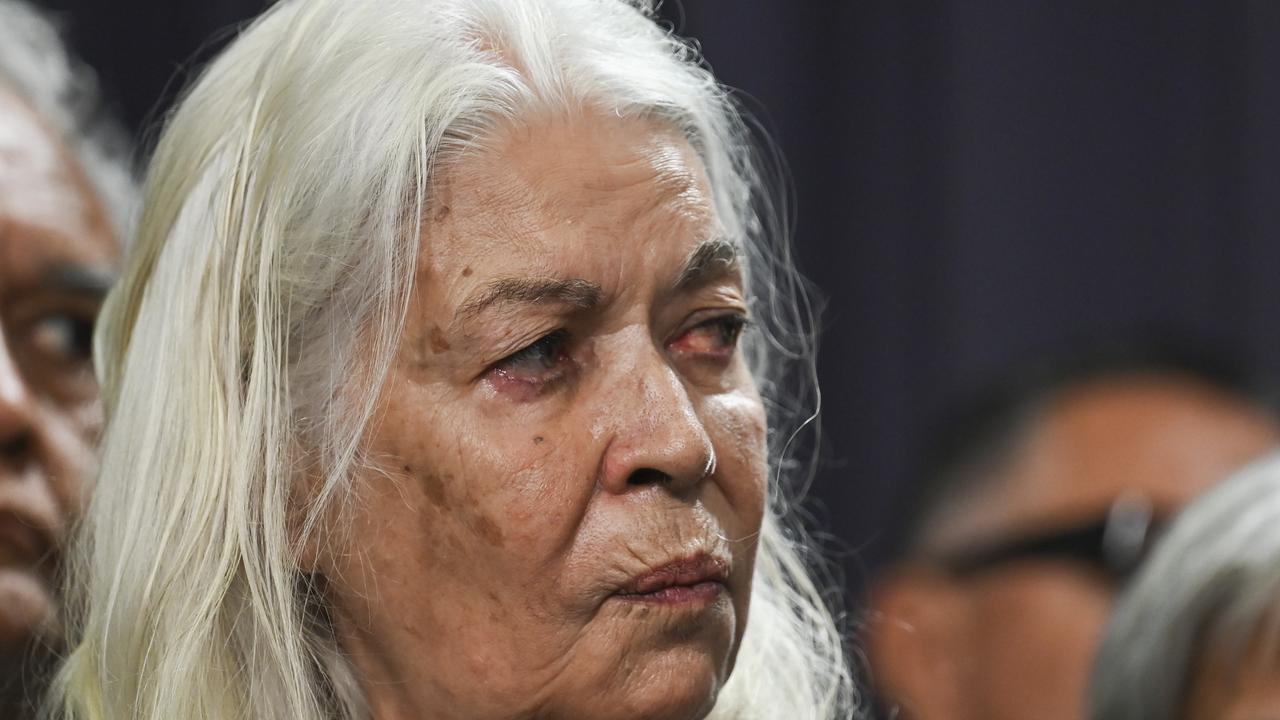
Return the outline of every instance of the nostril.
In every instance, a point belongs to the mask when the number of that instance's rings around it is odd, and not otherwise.
[[[632,486],[653,485],[657,485],[669,483],[672,479],[670,475],[661,471],[651,468],[642,468],[633,472],[627,479],[627,484]]]

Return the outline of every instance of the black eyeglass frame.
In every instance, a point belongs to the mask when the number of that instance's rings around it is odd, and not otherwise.
[[[1119,497],[1112,503],[1104,517],[1097,520],[980,544],[952,553],[944,554],[935,560],[954,577],[965,578],[1014,563],[1048,559],[1070,560],[1101,570],[1119,582],[1127,580],[1138,568],[1166,523],[1155,515],[1153,504],[1143,495],[1127,494]]]

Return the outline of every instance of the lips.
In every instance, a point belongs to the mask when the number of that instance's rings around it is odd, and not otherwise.
[[[654,602],[668,604],[716,599],[723,591],[728,575],[728,563],[720,558],[704,554],[674,561],[634,577],[615,594],[623,600]]]

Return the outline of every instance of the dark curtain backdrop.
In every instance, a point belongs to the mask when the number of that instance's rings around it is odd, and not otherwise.
[[[886,556],[933,421],[948,406],[1017,363],[1093,338],[1135,335],[1156,329],[1224,345],[1258,366],[1280,372],[1280,296],[1274,290],[1280,255],[1280,82],[1280,4],[1265,0],[1247,2],[1151,0],[1124,2],[829,0],[685,0],[662,11],[681,32],[697,37],[721,79],[748,95],[790,163],[796,191],[799,261],[827,298],[819,371],[825,393],[823,464],[815,488],[819,518],[838,538],[854,595]],[[131,128],[141,132],[197,57],[207,57],[230,28],[262,7],[260,0],[45,0],[64,17],[78,51],[101,71],[107,97]]]

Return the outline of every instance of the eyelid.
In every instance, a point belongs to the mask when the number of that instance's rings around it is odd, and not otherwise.
[[[523,371],[517,365],[526,359],[521,355],[533,352],[536,347],[544,343],[550,343],[550,350],[559,354],[567,354],[566,349],[574,338],[568,329],[560,327],[532,336],[532,339],[525,339],[497,359],[486,363],[483,369],[473,380],[477,382],[493,377],[495,373],[513,380]]]
[[[523,328],[505,332],[500,336],[492,339],[483,341],[483,346],[476,349],[475,353],[476,361],[484,365],[484,372],[513,355],[526,349],[558,328],[542,326],[535,329],[529,330]]]
[[[736,318],[741,319],[743,323],[742,328],[745,329],[751,325],[753,321],[747,309],[740,307],[723,307],[719,308],[711,308],[697,311],[691,314],[666,341],[668,344],[694,328],[710,322],[724,320],[730,318]]]
[[[56,314],[78,315],[91,319],[95,319],[102,305],[101,298],[82,295],[61,293],[52,291],[37,291],[7,304],[6,314],[28,322],[45,315]]]
[[[534,340],[524,344],[501,358],[493,364],[494,367],[509,365],[524,359],[524,355],[530,354],[540,346],[545,345],[551,348],[559,348],[570,340],[569,333],[561,327],[541,335]]]
[[[574,362],[570,355],[573,337],[567,328],[557,328],[541,335],[487,366],[477,380],[490,390],[517,401],[530,401],[559,386],[574,374]]]

